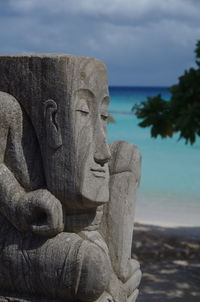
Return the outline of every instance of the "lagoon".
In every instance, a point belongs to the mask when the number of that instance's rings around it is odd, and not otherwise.
[[[171,97],[166,87],[110,87],[110,94],[111,98],[110,111],[116,122],[108,125],[108,137],[109,141],[118,140],[125,140],[136,144],[139,148],[142,154],[142,175],[136,208],[136,221],[167,226],[193,226],[200,225],[200,138],[193,146],[184,144],[184,141],[178,141],[177,135],[172,138],[163,139],[159,138],[155,139],[150,137],[150,128],[142,128],[138,126],[139,120],[132,114],[131,109],[133,105],[141,101],[145,101],[147,96],[154,96],[160,92],[166,100]]]

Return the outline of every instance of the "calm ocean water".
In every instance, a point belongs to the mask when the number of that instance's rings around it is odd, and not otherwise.
[[[141,151],[142,155],[142,176],[136,208],[136,221],[166,225],[186,225],[191,226],[196,225],[200,225],[200,138],[194,146],[186,145],[181,141],[177,142],[178,135],[171,139],[151,138],[149,128],[142,129],[137,125],[139,121],[131,112],[131,109],[134,104],[141,101],[145,101],[147,96],[154,96],[160,92],[165,99],[171,98],[166,87],[110,87],[110,93],[111,99],[110,110],[117,123],[108,125],[108,137],[109,141],[118,140],[125,140],[133,143],[137,145]]]

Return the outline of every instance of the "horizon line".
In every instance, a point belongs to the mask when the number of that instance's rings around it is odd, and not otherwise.
[[[134,87],[135,88],[168,88],[172,86],[168,85],[170,86],[158,85],[142,85],[144,86],[140,85],[107,85],[110,87],[114,87],[112,88],[117,87],[130,88]]]

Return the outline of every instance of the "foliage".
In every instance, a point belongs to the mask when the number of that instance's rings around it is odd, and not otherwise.
[[[169,88],[171,94],[171,98],[169,101],[163,100],[160,94],[154,97],[148,97],[146,102],[141,102],[140,104],[136,104],[132,109],[136,116],[142,120],[138,125],[142,127],[151,127],[151,136],[156,137],[160,135],[163,138],[168,137],[172,137],[174,132],[179,132],[179,139],[185,139],[186,143],[190,142],[192,144],[196,141],[196,137],[200,135],[200,41],[197,41],[195,52],[196,54],[196,60],[197,68],[191,68],[184,73],[179,79],[179,83]]]

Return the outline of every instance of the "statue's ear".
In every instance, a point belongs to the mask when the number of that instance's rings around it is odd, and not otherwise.
[[[55,149],[59,148],[62,144],[62,140],[61,133],[57,119],[57,106],[56,102],[50,99],[44,102],[44,117],[46,130],[47,142],[50,147],[54,149]]]

